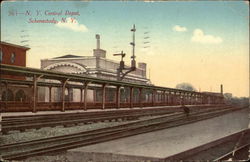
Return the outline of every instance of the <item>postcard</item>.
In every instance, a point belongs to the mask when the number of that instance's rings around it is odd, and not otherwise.
[[[249,1],[153,1],[149,0],[133,1],[78,1],[2,1],[1,6],[0,101],[1,120],[0,157],[4,160],[45,161],[163,161],[186,160],[244,160],[249,159],[249,52]]]

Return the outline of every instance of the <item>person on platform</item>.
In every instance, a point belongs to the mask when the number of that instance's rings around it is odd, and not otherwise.
[[[184,105],[184,101],[182,97],[181,100],[181,107],[188,118],[190,111],[190,109]]]

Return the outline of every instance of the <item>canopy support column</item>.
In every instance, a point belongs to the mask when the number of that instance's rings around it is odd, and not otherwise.
[[[106,84],[103,84],[102,87],[102,109],[105,109],[106,97]]]
[[[87,108],[87,94],[89,82],[85,82],[84,85],[85,83],[84,90],[84,109],[86,112]]]
[[[116,91],[116,104],[118,110],[120,107],[120,86],[117,86]]]
[[[67,81],[70,79],[65,79],[67,80],[62,81],[62,107],[61,111],[64,112],[65,110],[65,92]]]
[[[133,89],[135,88],[131,87],[130,88],[130,108],[133,108]]]

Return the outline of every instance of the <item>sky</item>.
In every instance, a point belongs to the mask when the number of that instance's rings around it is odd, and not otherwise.
[[[40,68],[40,60],[70,54],[82,56],[93,56],[93,50],[96,46],[95,34],[100,34],[101,38],[101,48],[107,51],[107,58],[119,61],[120,58],[112,55],[121,51],[126,52],[125,63],[129,65],[132,48],[130,44],[132,40],[132,34],[130,30],[134,23],[136,27],[135,40],[136,45],[135,48],[136,62],[147,62],[147,76],[154,85],[174,88],[178,84],[184,82],[190,83],[199,91],[205,91],[220,92],[220,84],[223,84],[225,93],[231,93],[237,97],[249,96],[249,3],[242,1],[183,1],[179,2],[175,1],[162,2],[124,1],[55,1],[41,1],[37,2],[31,1],[8,1],[1,4],[1,41],[4,41],[29,47],[31,49],[27,53],[27,67]]]

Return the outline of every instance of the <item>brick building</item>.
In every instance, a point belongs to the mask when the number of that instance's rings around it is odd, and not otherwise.
[[[26,52],[31,48],[29,48],[22,46],[1,41],[0,44],[0,63],[3,64],[13,65],[26,67]],[[0,92],[0,101],[25,101],[27,100],[30,93],[30,90],[26,87],[17,86],[11,85],[6,86],[6,82],[3,82],[4,79],[8,79],[25,80],[25,77],[9,75],[2,75],[0,74],[1,87]],[[3,87],[8,87],[6,88]]]
[[[26,67],[26,52],[31,48],[29,48],[22,46],[5,42],[0,42],[0,63],[5,64],[11,65],[20,66]],[[20,79],[24,79],[26,78],[14,76],[8,76],[4,75],[6,76],[0,76],[3,78]]]

